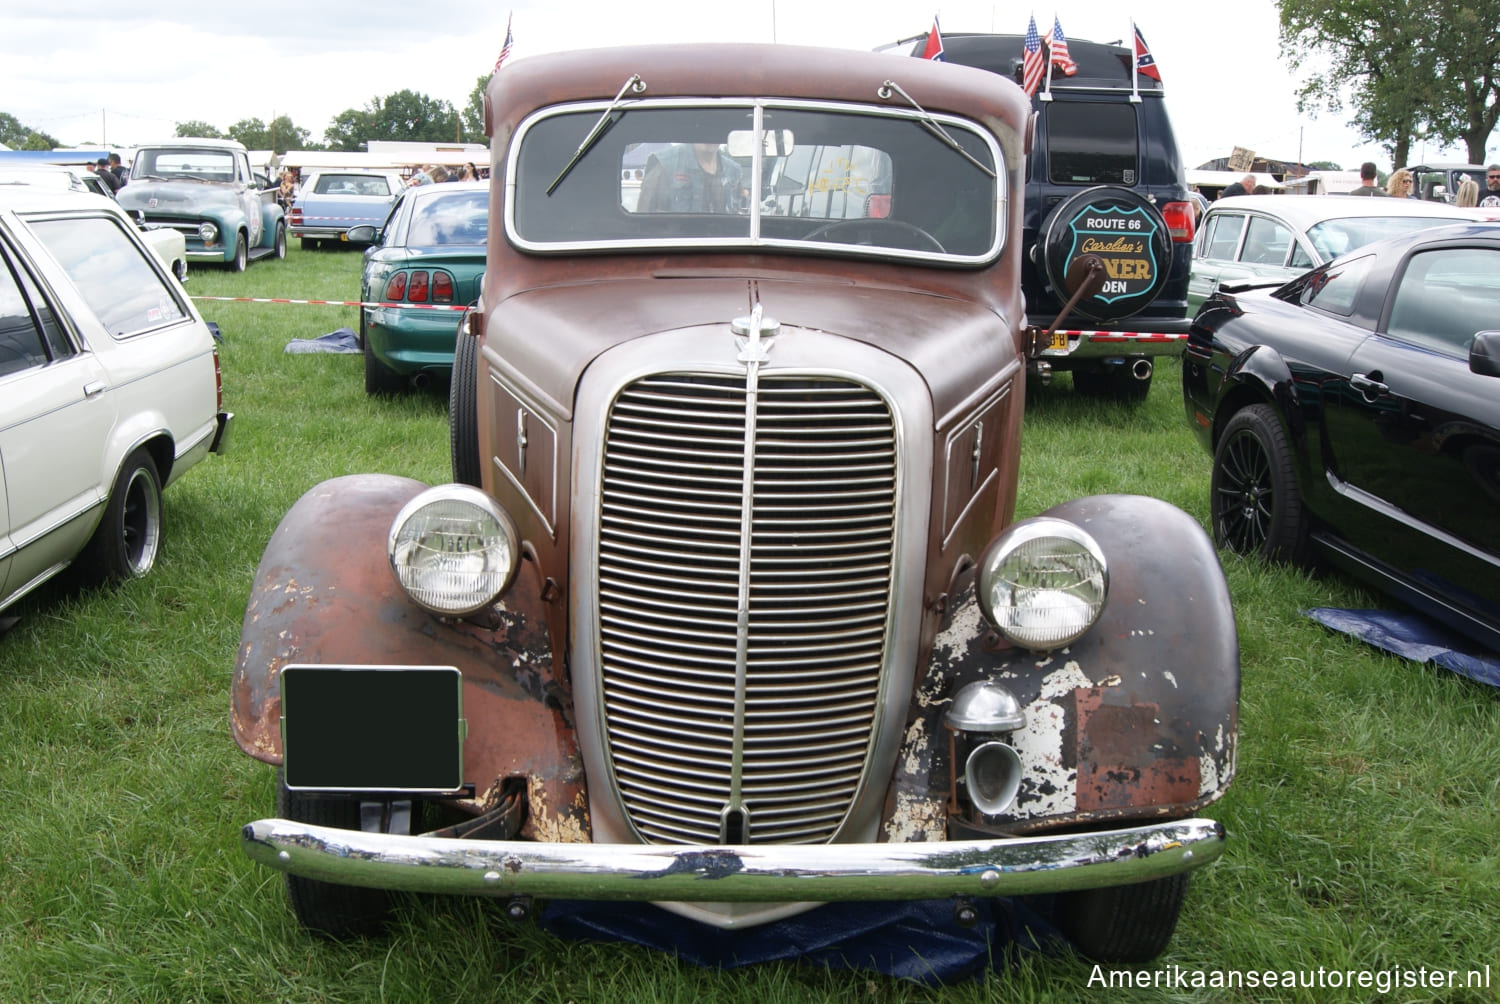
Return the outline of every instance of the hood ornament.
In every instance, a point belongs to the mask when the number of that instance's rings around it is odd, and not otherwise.
[[[751,315],[734,318],[731,323],[731,331],[737,336],[736,342],[740,349],[737,360],[748,365],[768,363],[770,350],[774,344],[774,336],[780,327],[779,321],[763,315],[761,304],[755,303]]]

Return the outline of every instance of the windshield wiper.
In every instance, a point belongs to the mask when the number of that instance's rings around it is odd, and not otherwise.
[[[877,91],[877,96],[883,100],[889,100],[893,93],[898,94],[912,107],[920,113],[920,124],[941,141],[972,163],[993,180],[997,177],[995,171],[977,159],[960,145],[937,121],[894,81],[887,79]]]
[[[558,186],[593,146],[618,119],[612,117],[628,90],[637,95],[646,91],[646,86],[638,73],[630,76],[567,163],[546,190],[546,195],[550,196]]]

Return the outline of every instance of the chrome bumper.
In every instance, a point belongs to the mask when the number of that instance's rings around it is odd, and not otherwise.
[[[639,845],[468,840],[394,835],[327,828],[278,819],[263,819],[244,826],[241,843],[251,860],[292,874],[342,884],[421,892],[600,900],[733,902],[802,902],[925,899],[962,895],[984,897],[1055,892],[1132,883],[1173,875],[1211,862],[1223,852],[1226,836],[1220,823],[1194,818],[1114,831],[991,840],[920,843],[707,846],[703,845]]]

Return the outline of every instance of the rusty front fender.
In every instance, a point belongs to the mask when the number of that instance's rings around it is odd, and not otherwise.
[[[445,665],[458,667],[463,677],[463,708],[468,727],[464,748],[465,779],[475,784],[476,797],[458,803],[474,813],[494,806],[506,781],[524,782],[530,795],[529,833],[542,839],[572,841],[589,839],[582,767],[571,725],[572,699],[554,665],[534,563],[524,562],[511,588],[493,608],[467,620],[446,620],[431,615],[405,598],[388,565],[386,542],[392,519],[404,503],[428,486],[413,480],[382,475],[356,475],[327,481],[308,491],[284,517],[262,556],[245,615],[232,685],[232,727],[237,744],[249,755],[272,765],[281,763],[279,673],[290,663],[357,665]]]
[[[1216,550],[1195,519],[1166,502],[1138,496],[1110,495],[1077,499],[1042,514],[1070,521],[1088,531],[1101,546],[1111,573],[1108,603],[1095,627],[1065,650],[1041,655],[1007,647],[979,614],[971,581],[956,595],[912,703],[905,741],[888,802],[887,840],[942,839],[979,832],[1026,833],[1114,820],[1186,818],[1219,798],[1234,776],[1239,688],[1239,653],[1233,611]],[[942,717],[957,690],[975,680],[994,680],[1009,690],[1025,710],[1026,725],[996,737],[1016,749],[1022,765],[1020,789],[1014,805],[1001,816],[981,816],[951,796],[952,759],[962,759],[962,736],[955,745]],[[950,822],[964,833],[949,833]]]

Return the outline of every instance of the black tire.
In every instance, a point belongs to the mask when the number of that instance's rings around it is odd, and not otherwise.
[[[464,331],[461,325],[455,347],[454,362],[449,391],[450,452],[453,482],[481,487],[482,472],[477,431],[478,422],[477,401],[478,339]]]
[[[1058,895],[1055,908],[1058,926],[1085,956],[1102,963],[1125,964],[1143,963],[1155,958],[1165,950],[1175,930],[1187,890],[1189,873],[1135,884],[1077,891]]]
[[[83,581],[89,585],[142,577],[151,570],[159,551],[162,532],[162,491],[159,473],[149,452],[142,447],[127,457],[114,482],[102,518],[87,546],[81,568]]]
[[[180,283],[185,283],[189,277],[185,260],[179,259],[173,262],[171,268],[172,273]]]
[[[386,395],[398,393],[407,389],[408,383],[402,376],[394,372],[381,363],[375,355],[366,338],[363,345],[365,388],[367,395]]]
[[[1213,535],[1218,546],[1242,555],[1258,555],[1268,560],[1301,563],[1305,556],[1308,522],[1299,492],[1290,443],[1272,405],[1256,404],[1240,410],[1230,418],[1214,451],[1210,501]]]
[[[336,884],[287,874],[285,878],[290,905],[299,922],[310,931],[337,940],[378,936],[385,932],[392,905],[392,895],[386,890]],[[287,790],[282,772],[277,769],[276,815],[297,822],[342,829],[359,830],[360,805],[357,799],[311,795]]]
[[[1142,380],[1131,376],[1128,364],[1072,369],[1074,389],[1079,393],[1087,397],[1106,398],[1128,402],[1139,402],[1147,399],[1154,373]]]
[[[287,237],[285,225],[283,221],[278,221],[276,225],[273,242],[274,252],[275,259],[285,259],[287,254]]]
[[[239,232],[236,237],[236,244],[234,257],[231,263],[231,271],[241,273],[245,271],[248,265],[248,247],[247,238],[244,232]]]

